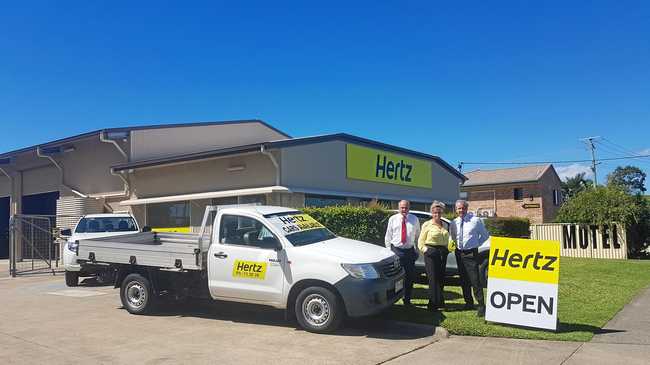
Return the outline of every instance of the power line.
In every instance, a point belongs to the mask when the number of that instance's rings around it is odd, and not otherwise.
[[[588,162],[592,162],[592,159],[581,159],[579,160],[566,160],[544,161],[513,162],[469,162],[461,161],[460,164],[465,165],[523,165],[544,164],[548,164],[552,163],[557,164],[580,163]],[[644,154],[642,155],[627,156],[619,157],[605,158],[601,158],[596,160],[597,162],[606,161],[610,161],[630,159],[645,158],[650,157],[650,154]]]

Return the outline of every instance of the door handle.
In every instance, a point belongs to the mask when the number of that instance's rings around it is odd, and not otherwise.
[[[218,258],[223,259],[228,257],[228,255],[223,252],[218,252],[220,253],[216,253],[215,252],[214,257]]]

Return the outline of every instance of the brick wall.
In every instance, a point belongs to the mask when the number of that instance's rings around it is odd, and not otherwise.
[[[531,223],[545,223],[543,197],[544,189],[542,184],[534,184],[523,184],[501,185],[474,187],[463,187],[461,190],[468,193],[467,199],[469,203],[469,210],[474,211],[481,209],[495,209],[496,216],[503,217],[515,217],[528,218]],[[523,200],[514,200],[514,188],[523,188]],[[539,208],[524,208],[523,204],[538,204]],[[552,203],[552,194],[550,198]]]

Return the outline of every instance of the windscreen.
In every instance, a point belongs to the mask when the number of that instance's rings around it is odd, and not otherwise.
[[[131,217],[89,217],[87,218],[82,218],[76,228],[74,233],[91,233],[114,232],[121,232],[138,231],[137,226],[134,219]]]
[[[266,216],[271,223],[283,233],[293,246],[302,246],[335,238],[335,235],[309,215],[299,212],[288,212],[286,213],[278,214]]]

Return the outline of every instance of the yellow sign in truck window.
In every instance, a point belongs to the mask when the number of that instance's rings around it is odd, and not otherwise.
[[[488,273],[488,294],[486,306],[486,320],[494,322],[556,330],[557,326],[558,291],[560,261],[560,243],[556,241],[550,241],[506,238],[502,237],[491,237]]]
[[[423,188],[432,188],[432,169],[430,161],[423,160],[391,153],[381,150],[358,146],[351,144],[346,144],[347,177],[353,179]]]

